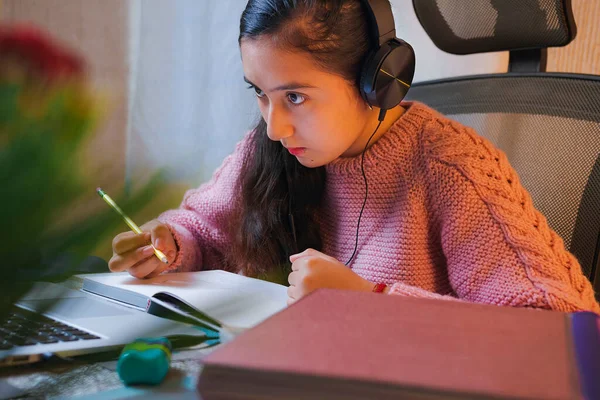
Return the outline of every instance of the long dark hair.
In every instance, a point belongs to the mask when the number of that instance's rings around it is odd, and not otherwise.
[[[281,272],[284,277],[289,271],[289,255],[307,248],[321,249],[322,245],[318,227],[315,218],[325,188],[325,167],[307,168],[303,166],[277,142],[268,139],[266,122],[261,118],[254,130],[252,150],[242,169],[239,180],[239,195],[240,207],[234,230],[235,244],[231,254],[231,261],[250,276],[264,276]],[[362,66],[370,45],[365,12],[359,0],[249,0],[241,18],[239,44],[246,40],[255,40],[267,36],[283,48],[306,52],[323,70],[336,74],[353,84],[357,84]],[[294,225],[290,220],[291,213]]]

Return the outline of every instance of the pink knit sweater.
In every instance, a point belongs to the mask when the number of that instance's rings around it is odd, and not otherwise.
[[[391,284],[391,294],[444,299],[459,299],[488,304],[543,308],[564,311],[591,310],[600,313],[591,285],[577,261],[565,248],[562,239],[549,228],[545,218],[534,208],[529,194],[524,190],[504,154],[469,128],[449,119],[420,103],[404,103],[405,113],[365,154],[365,168],[369,184],[369,197],[361,224],[357,254],[349,268],[368,281]],[[163,213],[158,219],[170,225],[180,251],[172,268],[179,270],[197,270],[205,268],[227,268],[222,262],[232,242],[223,230],[234,208],[234,188],[241,164],[249,149],[249,135],[237,145],[235,152],[226,158],[211,180],[197,189],[188,191],[180,208]],[[345,263],[354,249],[357,218],[365,195],[359,157],[341,158],[326,166],[327,183],[321,212],[318,216],[323,242],[323,252]]]

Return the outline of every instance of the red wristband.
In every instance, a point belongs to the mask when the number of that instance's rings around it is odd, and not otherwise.
[[[387,285],[383,283],[377,283],[373,288],[373,290],[372,291],[376,293],[383,293],[384,291],[387,287]]]

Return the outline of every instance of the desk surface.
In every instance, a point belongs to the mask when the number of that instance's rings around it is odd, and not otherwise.
[[[167,391],[169,398],[199,399],[195,392],[195,387],[198,375],[201,369],[201,358],[213,350],[215,348],[185,351],[174,354],[169,374],[163,383],[157,387],[146,387],[126,388],[119,379],[116,370],[116,361],[98,362],[90,363],[76,360],[72,362],[54,359],[33,365],[8,368],[0,370],[0,381],[22,391],[20,395],[26,398],[57,398],[82,397],[88,399],[143,398],[147,400],[154,395],[158,398],[165,398]],[[0,386],[0,399],[9,398],[1,392],[4,387]]]

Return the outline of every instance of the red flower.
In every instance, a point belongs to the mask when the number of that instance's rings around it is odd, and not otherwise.
[[[11,59],[15,60],[34,75],[45,80],[53,81],[60,78],[74,78],[81,77],[85,71],[85,66],[83,61],[78,55],[54,42],[50,37],[35,27],[24,25],[0,27],[0,64],[2,59]]]

